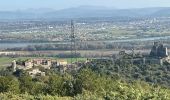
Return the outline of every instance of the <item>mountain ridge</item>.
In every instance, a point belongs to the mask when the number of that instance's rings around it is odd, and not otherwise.
[[[79,6],[81,7],[76,7],[59,10],[48,9],[44,9],[44,12],[42,9],[38,9],[34,10],[34,9],[23,10],[15,11],[0,11],[0,19],[36,19],[43,18],[47,19],[58,18],[78,18],[95,17],[148,17],[153,16],[157,17],[164,16],[170,16],[170,7],[161,7],[141,8],[125,9],[107,8],[103,7],[87,6]]]

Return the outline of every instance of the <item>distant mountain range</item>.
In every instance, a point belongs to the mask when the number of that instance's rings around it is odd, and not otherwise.
[[[70,8],[61,10],[45,9],[31,9],[15,11],[0,11],[0,19],[36,19],[42,18],[46,19],[59,18],[79,18],[96,17],[157,17],[166,16],[170,16],[170,7],[145,8],[131,9],[118,9],[102,7],[86,6],[82,6],[80,7]]]

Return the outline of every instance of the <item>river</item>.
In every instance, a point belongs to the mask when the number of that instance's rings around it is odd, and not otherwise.
[[[56,44],[59,43],[57,44],[65,43],[69,43],[67,42],[63,42],[49,43],[27,43],[23,42],[25,43],[19,42],[21,43],[0,43],[0,49],[14,48],[17,47],[26,47],[30,45],[39,45],[52,44]],[[157,41],[155,40],[161,40],[170,39],[170,36],[165,36],[161,37],[152,37],[146,38],[134,39],[130,39],[116,40],[106,40],[102,42],[111,42],[109,43],[116,42],[131,42],[140,41],[138,42],[142,41],[140,42],[145,41],[155,41],[153,40]]]

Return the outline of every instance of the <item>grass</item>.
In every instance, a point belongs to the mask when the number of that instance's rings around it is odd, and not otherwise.
[[[0,57],[0,65],[7,64],[15,59],[8,57]]]
[[[0,57],[0,69],[4,68],[8,66],[9,66],[14,59],[13,58],[5,57]]]
[[[62,59],[64,60],[65,60],[69,63],[79,61],[79,62],[83,62],[87,60],[87,58],[64,58]],[[60,58],[57,59],[61,59],[63,58]]]

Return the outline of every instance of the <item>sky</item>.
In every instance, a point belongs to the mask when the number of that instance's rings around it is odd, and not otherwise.
[[[170,0],[0,0],[0,9],[1,11],[18,10],[22,10],[32,8],[36,9],[41,8],[49,8],[57,10],[68,8],[88,5],[91,6],[101,6],[111,8],[125,9],[128,8],[138,8],[155,7],[170,7]]]

